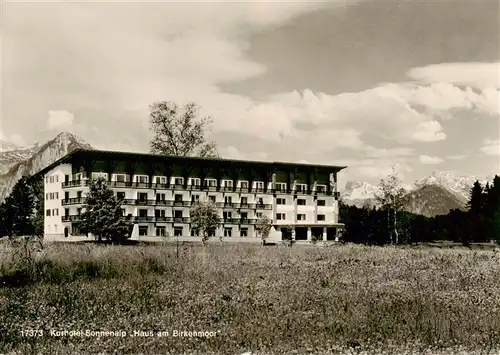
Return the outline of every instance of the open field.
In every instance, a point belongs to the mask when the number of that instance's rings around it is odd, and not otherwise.
[[[120,354],[197,353],[241,354],[246,351],[265,354],[313,353],[317,354],[380,353],[376,350],[387,349],[387,353],[480,354],[497,353],[500,348],[500,256],[498,252],[487,250],[345,246],[322,248],[310,246],[274,247],[231,245],[182,246],[177,260],[174,245],[136,246],[106,246],[62,244],[47,247],[30,260],[25,260],[6,246],[0,246],[0,269],[3,285],[0,289],[0,353],[86,354],[103,352]],[[213,332],[204,337],[174,336],[174,330]],[[120,331],[119,336],[98,336],[87,331]],[[51,330],[84,332],[75,335],[51,334]],[[158,331],[169,332],[168,336],[157,336]]]

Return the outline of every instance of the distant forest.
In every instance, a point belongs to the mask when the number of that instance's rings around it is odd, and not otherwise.
[[[406,244],[437,241],[451,241],[467,245],[471,243],[484,243],[492,241],[500,242],[500,176],[495,176],[492,184],[487,184],[484,188],[477,180],[472,187],[466,211],[454,209],[447,214],[431,218],[403,211],[397,212],[397,229],[400,244]],[[346,229],[343,235],[343,240],[347,242],[379,245],[390,244],[393,231],[393,217],[389,210],[351,206],[340,203],[340,221],[346,225]]]

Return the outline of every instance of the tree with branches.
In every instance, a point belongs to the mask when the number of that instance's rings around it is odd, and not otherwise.
[[[150,153],[190,157],[219,157],[214,141],[207,141],[206,134],[211,128],[213,121],[210,116],[198,117],[199,108],[196,104],[191,102],[181,107],[177,103],[168,101],[159,101],[150,105],[150,112],[149,116],[150,126],[150,130],[154,132],[154,136],[150,143]]]
[[[393,165],[392,170],[387,179],[381,179],[379,186],[380,192],[375,196],[376,200],[381,206],[382,209],[387,211],[388,225],[390,231],[392,229],[393,239],[392,237],[390,242],[397,244],[399,243],[399,238],[397,222],[397,214],[402,208],[404,204],[404,197],[406,192],[402,186],[402,182],[399,174]],[[391,214],[392,216],[392,228],[391,227]]]
[[[197,203],[191,208],[190,213],[191,223],[193,228],[197,234],[201,234],[202,238],[202,244],[205,244],[208,240],[210,236],[210,231],[215,230],[221,222],[221,218],[218,214],[217,208],[213,202],[209,201],[202,201]]]
[[[97,237],[97,241],[107,240],[117,242],[124,241],[130,237],[130,230],[132,226],[131,222],[124,217],[121,206],[122,201],[115,196],[113,190],[108,186],[103,178],[91,181],[88,194],[82,209],[80,229]]]
[[[268,237],[271,229],[272,223],[271,219],[267,216],[263,215],[258,218],[258,219],[256,223],[255,228],[258,233],[261,237],[262,242],[263,246],[265,244]]]

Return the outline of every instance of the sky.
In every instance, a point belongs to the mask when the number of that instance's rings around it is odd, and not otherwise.
[[[340,182],[349,180],[378,181],[389,173],[394,164],[408,183],[435,170],[482,177],[500,172],[500,56],[499,1],[487,0],[412,1],[408,0],[372,1],[337,0],[316,2],[273,1],[235,2],[134,2],[4,1],[1,11],[2,55],[0,139],[21,145],[47,141],[62,131],[72,132],[99,149],[147,152],[151,134],[148,120],[149,104],[159,100],[174,101],[181,105],[191,101],[200,105],[200,115],[214,118],[209,138],[217,142],[220,154],[226,158],[301,162],[347,166],[340,176]]]

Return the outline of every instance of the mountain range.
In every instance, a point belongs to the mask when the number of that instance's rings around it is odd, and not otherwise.
[[[453,209],[465,210],[469,197],[472,186],[477,179],[484,187],[489,180],[490,184],[494,177],[482,179],[472,176],[456,175],[452,173],[443,171],[436,171],[428,175],[417,180],[410,184],[401,186],[406,192],[404,199],[404,210],[429,217],[446,214]],[[370,207],[377,206],[376,195],[380,193],[378,186],[366,182],[354,181],[350,181],[346,183],[345,188],[340,190],[341,201],[348,205],[354,205],[358,207]]]
[[[64,132],[59,134],[53,139],[43,144],[36,144],[26,147],[20,147],[8,142],[0,141],[0,202],[4,200],[10,193],[16,182],[23,176],[28,175],[32,175],[64,156],[75,149],[92,149],[94,148],[80,138],[70,133]]]
[[[8,142],[0,141],[0,202],[4,200],[8,195],[17,181],[24,175],[32,175],[74,150],[79,149],[94,149],[92,146],[77,136],[66,132],[59,134],[53,139],[43,144],[35,144],[25,147],[20,147]],[[447,213],[452,209],[465,209],[473,183],[478,180],[484,185],[488,181],[492,181],[492,178],[484,179],[478,179],[472,176],[461,176],[448,172],[434,172],[427,176],[419,179],[410,184],[401,186],[407,191],[404,200],[404,210],[430,217]],[[341,201],[349,205],[373,207],[378,205],[375,197],[379,192],[378,186],[366,182],[357,181],[348,181],[340,192]]]

